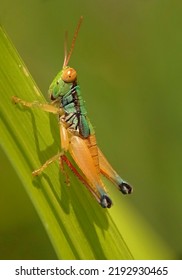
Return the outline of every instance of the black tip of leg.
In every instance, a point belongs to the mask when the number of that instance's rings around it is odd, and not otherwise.
[[[102,195],[100,202],[101,206],[104,208],[110,208],[112,205],[112,200],[106,195]]]
[[[120,191],[124,194],[131,194],[133,189],[128,183],[124,182],[123,182],[119,185]]]

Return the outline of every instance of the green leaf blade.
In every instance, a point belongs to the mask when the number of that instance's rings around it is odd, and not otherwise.
[[[16,51],[1,28],[0,33],[0,51],[1,61],[0,84],[2,100],[1,105],[1,145],[6,154],[14,167],[24,186],[47,232],[59,259],[131,259],[133,258],[123,239],[121,234],[117,227],[109,210],[102,209],[89,193],[73,174],[68,170],[72,186],[66,186],[64,182],[64,177],[60,170],[59,163],[52,164],[41,177],[33,178],[31,172],[57,153],[60,149],[59,136],[59,129],[57,123],[56,117],[37,110],[28,110],[12,104],[11,97],[16,95],[25,100],[30,101],[38,100],[42,102],[46,102],[44,98],[38,89]]]

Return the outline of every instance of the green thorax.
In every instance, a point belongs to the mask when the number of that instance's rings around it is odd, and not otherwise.
[[[49,89],[49,93],[52,100],[60,99],[60,107],[64,109],[65,115],[64,113],[63,119],[68,125],[69,128],[74,131],[78,133],[81,137],[86,138],[87,138],[92,134],[94,134],[94,130],[87,116],[87,112],[85,106],[84,101],[81,94],[80,87],[77,83],[76,79],[72,82],[68,83],[63,81],[62,76],[63,70],[58,73],[58,74],[53,81]]]

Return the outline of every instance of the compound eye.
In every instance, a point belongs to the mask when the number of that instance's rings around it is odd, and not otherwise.
[[[63,71],[63,72],[61,77],[64,82],[69,83],[74,82],[76,80],[77,76],[76,70],[72,68],[69,67],[64,70]]]

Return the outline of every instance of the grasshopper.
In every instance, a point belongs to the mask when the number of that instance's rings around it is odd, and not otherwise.
[[[94,129],[88,117],[84,102],[81,94],[80,87],[77,81],[77,73],[75,69],[68,66],[69,61],[72,54],[83,17],[81,17],[79,21],[73,37],[71,47],[67,55],[67,36],[65,37],[64,56],[64,61],[62,69],[57,75],[49,87],[49,94],[51,101],[50,103],[44,104],[37,102],[27,102],[15,96],[11,97],[14,103],[18,103],[26,107],[33,108],[38,108],[44,111],[58,115],[61,141],[61,152],[49,159],[38,169],[31,173],[35,176],[41,174],[50,164],[59,159],[62,171],[64,171],[64,164],[68,164],[67,165],[87,188],[103,208],[110,208],[112,204],[112,201],[108,195],[101,177],[104,176],[117,186],[118,189],[124,194],[130,194],[132,191],[132,187],[118,175],[116,171],[112,167],[97,145],[95,133]],[[75,167],[66,155],[68,151],[77,167]]]

